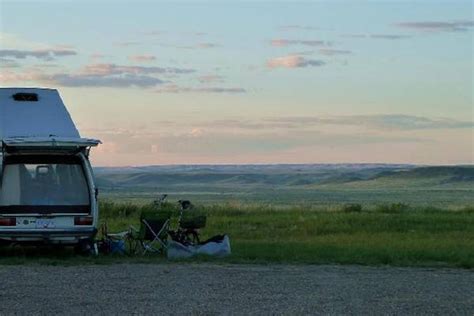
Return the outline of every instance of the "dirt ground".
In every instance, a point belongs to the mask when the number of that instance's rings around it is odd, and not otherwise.
[[[290,265],[224,265],[202,264],[116,264],[112,265],[95,265],[63,267],[34,265],[16,266],[0,266],[0,315],[17,314],[134,314],[230,314],[234,315],[263,314],[366,314],[403,315],[409,314],[474,315],[474,271],[450,269],[403,268],[381,267]]]

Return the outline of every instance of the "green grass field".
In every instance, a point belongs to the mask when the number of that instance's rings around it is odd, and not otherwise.
[[[315,209],[309,210],[296,207],[280,209],[261,206],[238,206],[229,204],[200,207],[207,214],[208,220],[207,226],[202,232],[204,238],[223,233],[230,234],[233,254],[226,262],[279,263],[301,263],[320,264],[324,263],[411,266],[442,266],[474,268],[474,209],[468,208],[453,211],[431,208],[411,208],[405,204],[383,205],[358,212],[345,211],[343,207],[335,207],[331,209]],[[138,217],[141,211],[151,207],[147,205],[119,204],[104,202],[102,206],[102,220],[107,221],[111,230],[118,231],[125,229],[131,224],[138,225]],[[174,209],[173,204],[168,205]]]
[[[230,234],[233,255],[219,262],[284,263],[322,263],[412,266],[440,266],[474,268],[474,166],[418,167],[375,165],[364,166],[328,165],[279,165],[249,166],[170,166],[98,170],[98,184],[101,189],[100,222],[107,222],[110,232],[126,231],[130,225],[138,226],[140,212],[151,207],[150,203],[162,193],[169,193],[168,200],[189,199],[208,216],[208,224],[202,232],[204,238],[223,233]],[[90,262],[94,263],[160,261],[160,257],[113,257],[83,258],[45,254],[41,251],[32,255],[0,256],[0,263],[17,262],[38,262],[67,264]],[[361,205],[361,212],[357,207],[347,208],[347,204]],[[178,213],[176,204],[168,204],[174,211]],[[192,260],[209,260],[204,257]]]

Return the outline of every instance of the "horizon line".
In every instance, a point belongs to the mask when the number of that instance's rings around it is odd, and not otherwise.
[[[453,164],[429,164],[407,163],[398,163],[361,162],[357,163],[188,163],[166,164],[135,165],[123,165],[111,166],[97,165],[92,168],[129,168],[152,167],[195,166],[285,166],[324,165],[382,165],[393,166],[397,165],[402,166],[427,167],[446,167],[463,166],[474,167],[474,162]]]

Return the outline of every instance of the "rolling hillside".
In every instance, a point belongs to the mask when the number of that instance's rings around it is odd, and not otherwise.
[[[394,165],[363,164],[359,165],[253,165],[157,166],[118,168],[96,168],[96,175],[102,198],[123,201],[146,202],[156,198],[158,194],[167,193],[174,200],[185,198],[198,203],[220,203],[224,202],[251,203],[267,203],[275,205],[288,205],[303,204],[328,206],[347,203],[357,203],[371,205],[401,202],[418,205],[457,206],[463,207],[474,204],[474,166],[420,167],[409,165]]]
[[[362,187],[381,186],[430,186],[457,185],[468,186],[474,184],[474,166],[458,166],[418,167],[402,165],[363,165],[359,166],[345,165],[302,165],[234,166],[165,166],[128,168],[100,168],[96,170],[96,174],[99,186],[103,188],[151,188],[167,186],[172,187],[190,187],[199,186],[238,187],[258,186],[289,187],[347,186],[352,187],[358,186]]]
[[[378,174],[372,178],[360,181],[348,181],[345,186],[364,188],[375,188],[379,187],[388,188],[430,188],[437,189],[445,188],[474,189],[474,166],[435,166],[431,167],[419,167],[408,170],[396,171],[385,171]]]

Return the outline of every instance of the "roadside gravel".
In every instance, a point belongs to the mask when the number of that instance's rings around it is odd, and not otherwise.
[[[280,265],[225,265],[203,264],[115,264],[117,265],[57,266],[26,265],[22,266],[0,266],[0,314],[66,314],[70,315],[95,314],[103,315],[118,314],[230,314],[241,315],[256,314],[382,314],[386,315],[429,314],[444,315],[449,314],[474,315],[474,272],[467,270],[346,266]]]

